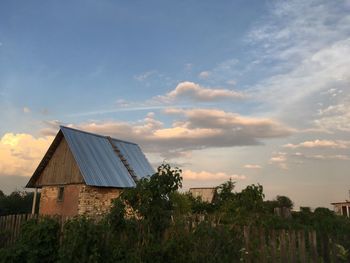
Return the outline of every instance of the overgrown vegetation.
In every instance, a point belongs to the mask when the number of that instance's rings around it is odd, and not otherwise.
[[[0,189],[0,216],[12,214],[30,213],[32,208],[32,204],[34,193],[30,192],[20,191],[15,191],[8,195],[5,195]],[[37,197],[37,201],[39,202],[40,196],[40,192]],[[38,209],[38,202],[36,208]]]
[[[317,231],[319,237],[325,236],[331,238],[338,251],[337,255],[339,262],[349,262],[348,250],[350,246],[350,220],[336,215],[327,208],[318,208],[313,212],[309,209],[304,208],[299,212],[293,212],[291,216],[287,218],[275,215],[274,208],[292,208],[294,203],[286,196],[277,196],[275,200],[269,201],[264,201],[263,187],[259,185],[251,185],[239,192],[235,192],[235,182],[229,181],[218,187],[212,204],[204,202],[188,193],[178,193],[182,183],[181,170],[172,168],[168,165],[162,165],[154,175],[140,180],[135,188],[126,190],[115,201],[110,213],[104,219],[97,222],[92,219],[81,217],[74,218],[66,223],[61,234],[58,223],[53,219],[31,220],[22,227],[21,235],[14,245],[0,250],[0,262],[240,262],[245,252],[242,231],[243,226],[259,226],[265,229],[312,229]],[[193,227],[193,220],[201,221]]]

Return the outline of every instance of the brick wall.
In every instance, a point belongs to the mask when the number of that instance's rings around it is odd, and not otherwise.
[[[95,215],[102,215],[108,212],[112,204],[112,200],[118,197],[121,193],[122,189],[110,188],[105,188],[83,185],[80,189],[79,193],[78,210],[78,215],[86,215],[90,216]]]
[[[62,201],[59,201],[58,198],[59,186],[46,186],[42,187],[40,201],[39,214],[52,215],[58,215],[73,216],[78,213],[78,200],[80,189],[83,185],[79,184],[74,184],[70,185],[64,185],[64,192]]]
[[[44,186],[41,191],[39,214],[72,216],[79,215],[96,216],[102,215],[108,212],[112,204],[112,200],[118,197],[122,190],[114,188],[104,188],[89,186],[82,184],[74,184],[70,185],[65,185],[64,188],[63,201],[58,201],[59,186]]]

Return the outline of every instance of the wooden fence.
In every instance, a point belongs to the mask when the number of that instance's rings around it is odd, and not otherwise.
[[[31,219],[37,219],[39,218],[38,214],[18,214],[14,215],[0,216],[0,247],[10,245],[14,243],[18,237],[21,229],[22,224]],[[54,218],[58,218],[57,219],[60,224],[62,229],[65,221],[66,221],[71,217],[65,217],[59,216],[61,217],[54,216]]]
[[[286,230],[282,229],[278,230],[267,230],[262,228],[244,227],[244,236],[245,262],[278,263],[276,262],[291,263],[298,262],[302,263],[311,262],[327,262],[334,263],[341,262],[337,256],[337,248],[330,237],[326,235],[317,235],[315,230],[308,231],[302,230]]]
[[[242,235],[244,239],[244,246],[243,250],[244,258],[244,262],[251,263],[255,262],[268,263],[290,263],[323,262],[336,263],[345,261],[338,261],[336,245],[328,235],[317,235],[316,231],[273,229],[267,229],[252,227],[243,227],[243,231]],[[39,215],[25,214],[18,214],[16,215],[0,216],[0,247],[10,245],[14,243],[18,237],[23,223],[31,219],[37,219]],[[65,222],[70,217],[56,217],[61,225],[61,231]],[[190,229],[196,228],[192,223]]]

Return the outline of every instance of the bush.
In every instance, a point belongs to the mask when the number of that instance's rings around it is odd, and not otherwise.
[[[30,263],[43,262],[56,262],[57,258],[57,253],[59,246],[59,224],[55,219],[44,218],[39,220],[34,219],[30,220],[23,224],[20,235],[17,241],[11,248],[7,249],[2,249],[0,252],[0,262],[26,262]]]
[[[107,239],[106,237],[107,231],[105,231],[105,225],[101,223],[96,223],[92,220],[84,217],[77,217],[66,222],[64,226],[62,243],[59,252],[59,262],[105,262],[105,259],[109,259],[108,250]]]

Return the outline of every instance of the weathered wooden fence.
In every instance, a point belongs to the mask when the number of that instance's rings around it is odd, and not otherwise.
[[[268,263],[288,263],[325,262],[338,263],[336,245],[328,235],[324,234],[317,234],[315,230],[308,231],[302,230],[268,229],[252,227],[243,227],[244,246],[243,250],[244,256],[244,262],[251,263],[255,262]],[[25,214],[19,214],[15,215],[0,216],[0,247],[13,244],[18,237],[23,223],[31,219],[37,219],[39,215]],[[56,217],[62,228],[64,224],[70,217]],[[197,226],[190,222],[191,227],[189,229],[190,232]]]
[[[317,236],[316,231],[312,230],[308,231],[302,230],[286,230],[282,229],[278,230],[273,229],[269,230],[261,228],[248,227],[244,227],[244,238],[245,262],[278,263],[276,262],[291,263],[298,262],[302,263],[311,262],[338,262],[337,253],[335,245],[327,235]]]
[[[18,237],[23,223],[31,219],[39,219],[45,216],[39,216],[36,214],[18,214],[14,215],[0,216],[0,247],[3,246],[10,245],[14,243]],[[54,216],[54,218],[56,218],[60,224],[62,230],[65,220],[66,222],[69,218],[70,217],[65,217],[59,216],[61,217]]]

